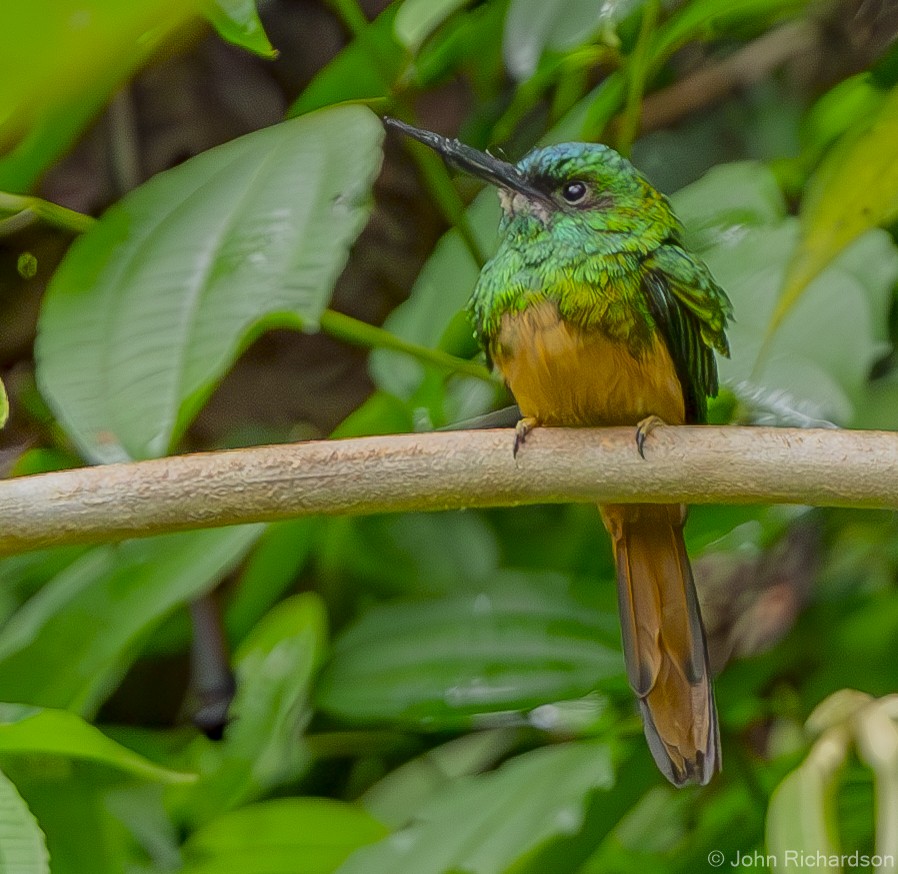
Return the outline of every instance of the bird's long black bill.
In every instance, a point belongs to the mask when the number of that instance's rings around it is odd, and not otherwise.
[[[535,199],[545,199],[545,193],[532,186],[514,165],[466,145],[455,139],[450,139],[429,131],[417,128],[393,118],[387,117],[382,119],[386,126],[401,132],[426,145],[442,156],[446,163],[469,174],[503,188],[518,192]]]

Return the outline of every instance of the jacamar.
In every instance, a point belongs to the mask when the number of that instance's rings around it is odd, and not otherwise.
[[[503,210],[498,251],[483,268],[467,310],[488,357],[504,378],[524,417],[516,428],[515,452],[535,425],[574,426],[633,425],[640,455],[648,432],[660,421],[671,424],[705,422],[708,397],[717,394],[718,382],[714,350],[729,355],[725,329],[731,313],[730,302],[703,262],[684,249],[682,228],[669,203],[627,160],[606,145],[569,143],[533,150],[515,165],[454,141],[388,118],[386,123],[434,149],[451,165],[496,185]],[[623,647],[629,682],[640,703],[648,745],[661,771],[675,784],[706,783],[720,767],[719,732],[703,625],[683,535],[686,506],[644,504],[599,507],[615,551]]]

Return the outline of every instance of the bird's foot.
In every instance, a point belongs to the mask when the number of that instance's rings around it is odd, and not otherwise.
[[[516,457],[520,449],[524,444],[526,439],[529,434],[538,424],[537,418],[531,417],[523,417],[517,423],[515,427],[515,434],[513,448],[513,456]]]
[[[635,433],[635,440],[640,457],[645,458],[644,450],[646,441],[649,435],[657,428],[666,424],[661,418],[655,415],[651,415],[638,422]]]

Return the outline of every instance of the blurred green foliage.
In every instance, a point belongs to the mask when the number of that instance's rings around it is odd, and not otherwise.
[[[787,508],[695,507],[688,530],[718,677],[725,770],[708,787],[674,791],[653,768],[622,669],[610,554],[594,508],[576,506],[303,520],[13,556],[0,562],[0,870],[21,874],[130,872],[366,874],[685,872],[763,855],[752,867],[797,870],[787,854],[898,854],[898,527],[892,515]],[[41,296],[33,385],[17,383],[11,410],[32,426],[9,465],[15,474],[164,455],[189,446],[188,431],[247,347],[270,328],[326,334],[367,350],[371,385],[333,437],[439,428],[508,402],[482,365],[461,309],[495,240],[498,204],[410,143],[405,166],[387,152],[387,171],[415,176],[445,231],[380,329],[339,311],[333,289],[373,211],[398,195],[375,190],[384,135],[372,109],[420,122],[448,89],[461,87],[452,116],[464,140],[519,156],[535,143],[599,138],[629,154],[671,197],[694,247],[733,299],[732,359],[720,363],[724,389],[711,411],[717,421],[898,428],[895,334],[898,52],[881,30],[898,26],[882,11],[876,44],[803,74],[791,68],[831,52],[826,34],[862,16],[852,2],[815,7],[800,0],[620,0],[396,0],[371,11],[347,0],[326,3],[346,36],[300,91],[285,94],[286,121],[202,152],[123,194],[97,220],[41,198],[39,187],[129,76],[196,48],[205,21],[257,65],[270,64],[280,46],[264,27],[273,10],[246,0],[201,2],[71,0],[7,5],[0,14],[0,233],[14,250],[23,227],[76,236]],[[188,605],[214,589],[237,684],[221,740],[207,739],[182,718],[204,692],[198,673],[186,698],[180,662],[191,647]],[[208,635],[194,642],[195,672],[211,657]],[[45,261],[33,256],[17,281],[35,281]],[[405,203],[386,222],[414,223]]]

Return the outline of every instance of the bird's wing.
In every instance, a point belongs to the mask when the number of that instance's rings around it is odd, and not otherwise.
[[[714,349],[728,357],[729,348],[725,332],[727,322],[731,315],[731,304],[725,293],[716,283],[704,263],[694,258],[678,245],[666,243],[650,254],[642,263],[643,285],[650,311],[664,337],[683,388],[688,422],[703,422],[707,413],[707,397],[717,395],[718,383]]]

